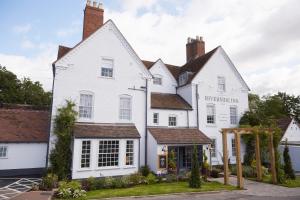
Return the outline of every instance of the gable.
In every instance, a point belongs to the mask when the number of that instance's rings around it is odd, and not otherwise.
[[[177,84],[177,82],[173,75],[172,74],[160,58],[157,62],[155,62],[149,70],[150,71],[152,75],[159,74],[160,74],[166,78],[168,78],[172,80],[174,84]]]
[[[213,86],[217,84],[215,78],[216,80],[218,76],[225,76],[226,80],[226,84],[229,81],[234,82],[234,86],[236,90],[239,83],[242,86],[238,88],[244,91],[248,91],[250,90],[248,86],[229,58],[226,53],[223,49],[222,47],[217,47],[214,51],[213,53],[206,61],[196,74],[194,74],[191,78],[191,82],[196,83],[200,81],[203,81],[203,79],[207,79]]]
[[[81,57],[82,53],[82,49],[86,49],[89,48],[94,47],[93,49],[96,53],[97,51],[97,45],[105,46],[108,50],[112,48],[110,44],[105,44],[102,40],[102,44],[100,41],[99,43],[100,39],[103,35],[107,35],[109,34],[113,35],[118,39],[120,46],[121,47],[125,49],[135,63],[139,68],[140,72],[147,78],[151,78],[151,75],[141,60],[122,34],[113,22],[112,20],[108,20],[107,22],[96,31],[84,40],[80,42],[74,47],[68,51],[52,64],[57,68],[60,69],[66,69],[72,65],[73,60],[77,60],[75,59],[79,57],[82,59],[85,59]]]

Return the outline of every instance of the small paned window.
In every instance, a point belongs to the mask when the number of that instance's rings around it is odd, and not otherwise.
[[[119,119],[122,120],[131,120],[132,109],[131,102],[131,97],[126,95],[120,97],[120,102]]]
[[[238,124],[237,108],[238,107],[232,106],[231,106],[230,109],[230,124],[234,125]]]
[[[159,124],[159,113],[153,113],[153,123],[157,125]]]
[[[79,112],[79,117],[81,118],[90,119],[92,118],[93,104],[93,95],[91,94],[80,94]]]
[[[232,152],[232,156],[235,157],[236,155],[236,149],[235,138],[232,138],[231,141]]]
[[[90,162],[91,146],[91,141],[82,141],[82,145],[81,160],[81,168],[89,168],[90,166]]]
[[[119,141],[117,140],[102,140],[104,141],[99,141],[99,148],[98,167],[105,167],[118,166],[119,164]]]
[[[0,146],[0,158],[7,158],[7,153],[8,147],[6,146]]]
[[[218,91],[224,92],[226,89],[225,81],[225,77],[218,77]]]
[[[211,157],[216,157],[216,139],[211,139],[212,143],[211,144]]]
[[[216,120],[216,116],[215,105],[211,104],[207,105],[207,124],[215,124]]]
[[[113,60],[111,59],[102,59],[101,72],[101,76],[104,77],[113,77]]]
[[[177,126],[177,117],[175,116],[169,116],[169,126]]]
[[[162,85],[162,78],[157,76],[153,78],[153,84],[156,85]]]
[[[134,163],[134,141],[132,140],[127,140],[126,143],[126,160],[125,164],[128,165],[133,165]]]

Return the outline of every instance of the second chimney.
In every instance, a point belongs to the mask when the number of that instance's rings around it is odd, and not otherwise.
[[[188,62],[192,60],[205,54],[205,42],[204,42],[202,37],[196,36],[196,39],[188,38],[186,46],[186,61]]]
[[[88,0],[84,11],[83,33],[83,40],[85,39],[93,33],[99,28],[103,25],[104,12],[101,2],[98,7],[97,5],[98,3],[94,1],[92,5],[90,0]]]

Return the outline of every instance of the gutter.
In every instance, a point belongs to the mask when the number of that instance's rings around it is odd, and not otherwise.
[[[48,162],[50,151],[49,153],[50,139],[51,130],[52,118],[53,102],[54,94],[53,96],[54,92],[54,88],[55,72],[55,64],[52,64],[53,79],[52,86],[52,95],[50,109],[50,118],[49,129],[48,136],[47,141],[48,139],[47,146],[47,151],[46,158],[45,169],[47,169],[49,162],[49,160]]]

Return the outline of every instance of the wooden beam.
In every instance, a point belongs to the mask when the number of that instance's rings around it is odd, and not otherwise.
[[[255,147],[256,163],[257,179],[257,181],[262,181],[262,173],[261,162],[260,147],[260,141],[259,134],[257,133],[255,133]]]
[[[237,175],[237,184],[238,188],[243,189],[244,187],[244,183],[242,174],[242,170],[241,155],[241,151],[240,138],[240,134],[237,132],[233,133],[235,134],[235,138],[236,152],[236,159]]]
[[[228,162],[228,158],[227,141],[227,131],[223,131],[222,129],[223,148],[223,157],[224,173],[224,184],[227,185],[229,184],[229,173]]]
[[[275,163],[275,153],[273,143],[273,134],[270,134],[269,137],[269,144],[270,160],[271,164],[272,180],[273,184],[277,184],[276,166]]]

